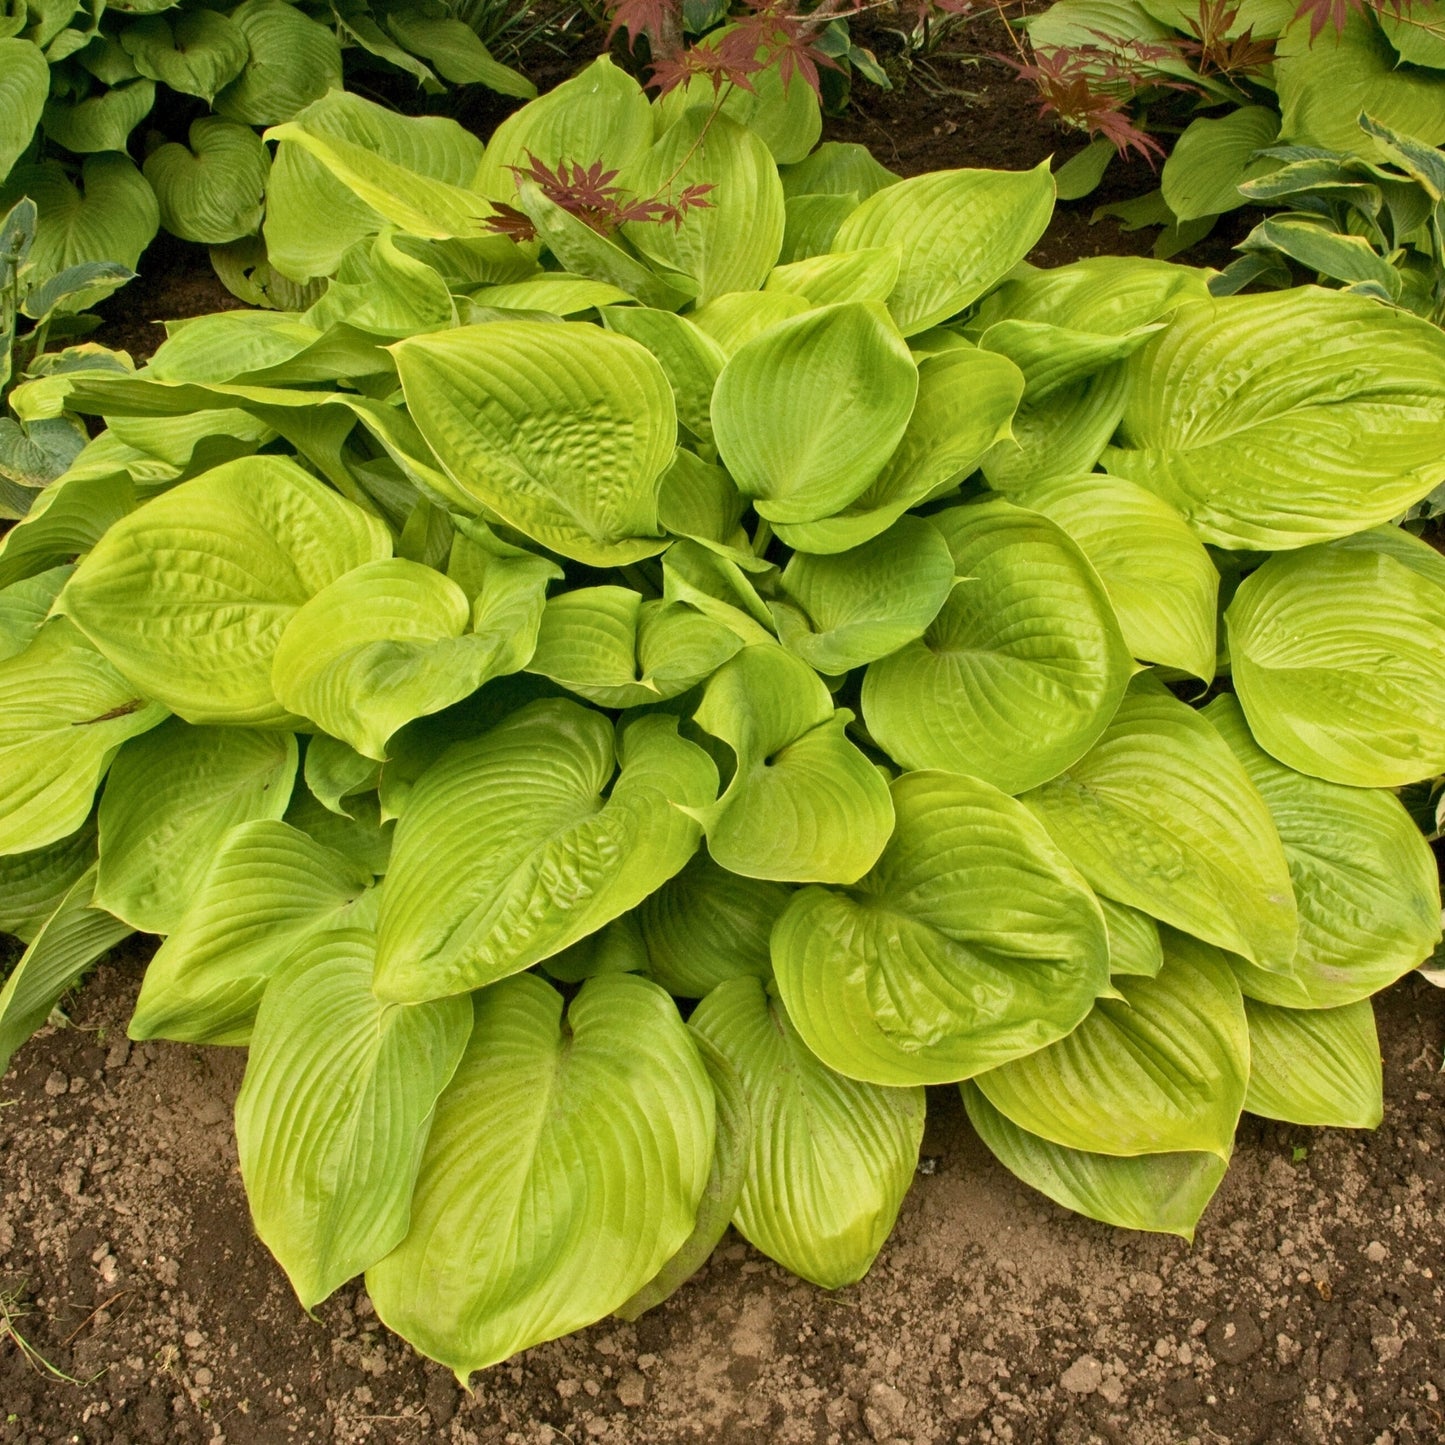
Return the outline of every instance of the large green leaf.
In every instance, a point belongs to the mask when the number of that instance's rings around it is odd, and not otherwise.
[[[316,936],[367,927],[376,914],[371,872],[284,822],[265,820],[245,823],[229,831],[214,854],[187,911],[150,963],[128,1029],[132,1039],[162,1038],[221,1044],[247,1043],[257,1007],[271,977],[303,945]]]
[[[548,564],[538,557],[533,575],[516,575],[512,589],[490,596],[474,612],[461,585],[417,562],[396,558],[368,563],[340,576],[293,615],[277,644],[272,670],[273,685],[282,704],[373,759],[385,759],[387,741],[398,728],[419,716],[439,711],[471,694],[489,678],[515,669],[529,656],[540,619]]]
[[[1228,1161],[1210,1152],[1161,1153],[1123,1157],[1069,1149],[1023,1130],[992,1106],[974,1081],[961,1086],[970,1121],[987,1147],[1012,1173],[1056,1202],[1083,1215],[1118,1227],[1176,1234],[1192,1242],[1196,1224],[1224,1176]]]
[[[70,836],[42,848],[22,853],[0,856],[0,932],[12,934],[27,942],[31,941],[40,927],[54,912],[76,881],[96,860],[96,827],[91,817]]]
[[[1010,792],[1021,792],[1061,773],[1086,752],[1107,726],[1128,684],[1132,663],[1104,588],[1082,551],[1055,522],[1000,500],[934,514],[931,520],[947,539],[961,581],[923,637],[867,669],[861,699],[869,730],[881,746],[906,768],[941,768],[982,778]]]
[[[236,1103],[236,1131],[241,1171],[256,1232],[285,1269],[303,1306],[308,1309],[401,1243],[410,1223],[412,1193],[437,1098],[454,1073],[472,1028],[471,1001],[458,997],[402,1008],[382,1003],[371,990],[375,940],[367,931],[349,930],[315,937],[304,944],[270,984],[256,1016],[244,1079]]]
[[[705,853],[699,853],[674,877],[641,903],[634,914],[643,941],[648,974],[674,995],[699,999],[723,982],[739,976],[771,977],[770,934],[792,891],[775,882],[744,877],[720,867]]]
[[[792,293],[802,297],[815,307],[846,301],[885,301],[896,286],[900,268],[900,259],[897,247],[888,246],[857,251],[811,257],[775,267],[767,278],[766,290]]]
[[[857,498],[835,515],[806,523],[777,525],[776,532],[785,543],[805,553],[832,553],[859,546],[883,532],[905,512],[963,479],[996,444],[1006,444],[1025,381],[1017,367],[1003,356],[964,346],[918,359],[918,395],[903,436],[882,469]]]
[[[1235,685],[1253,733],[1266,750],[1291,767],[1334,782],[1363,787],[1396,787],[1445,771],[1445,589],[1387,553],[1327,545],[1272,558],[1243,582],[1225,615]]]
[[[289,802],[298,761],[295,736],[279,732],[238,728],[192,727],[174,718],[122,746],[110,770],[99,811],[101,858],[95,903],[141,931],[165,934],[175,929],[200,886],[210,862],[230,828],[245,822],[283,817]]]
[[[760,514],[774,522],[807,522],[832,515],[857,499],[878,474],[902,438],[914,406],[919,384],[917,368],[886,311],[877,303],[852,302],[817,309],[777,324],[737,349],[721,372],[713,397],[712,421],[719,452],[743,495],[753,499]]]
[[[125,151],[130,134],[152,111],[155,100],[155,84],[148,79],[140,78],[112,87],[74,103],[54,98],[45,103],[43,125],[47,138],[59,146],[79,154]]]
[[[893,808],[884,777],[845,735],[852,713],[835,707],[825,685],[806,663],[773,644],[746,647],[713,675],[694,717],[695,723],[733,749],[738,766],[726,790],[716,803],[693,811],[705,828],[710,855],[725,868],[748,877],[785,881],[852,883],[869,870],[883,849],[893,825]]]
[[[1275,167],[1277,161],[1255,159],[1255,153],[1273,144],[1279,132],[1279,116],[1270,107],[1245,105],[1217,119],[1201,116],[1192,121],[1180,136],[1161,169],[1161,187],[1165,202],[1180,223],[1227,212],[1247,204],[1239,189],[1240,184]]]
[[[976,1077],[978,1087],[990,1103],[1018,1127],[1066,1148],[1118,1156],[1204,1151],[1228,1160],[1250,1073],[1250,1040],[1242,995],[1222,952],[1185,935],[1171,934],[1165,939],[1165,961],[1157,976],[1116,978],[1120,998],[1101,998],[1085,1020],[1067,1038]]]
[[[48,623],[25,651],[0,663],[0,854],[28,853],[70,836],[85,822],[97,787],[121,743],[158,725],[166,717],[165,707],[144,697],[65,620]]]
[[[624,708],[653,703],[679,695],[712,674],[741,648],[742,642],[730,629],[688,605],[644,598],[629,587],[603,586],[565,592],[551,599],[542,614],[536,649],[526,668],[603,707]]]
[[[0,214],[23,195],[31,196],[39,209],[39,226],[28,260],[38,275],[54,275],[85,263],[109,261],[133,270],[158,229],[159,212],[155,194],[135,165],[123,153],[87,155],[81,168],[79,188],[56,160],[15,168],[0,189]],[[113,292],[120,281],[110,280],[69,296],[59,307],[64,312],[80,312]]]
[[[1105,469],[1145,486],[1178,509],[1205,542],[1246,550],[1293,548],[1362,530],[1402,512],[1445,479],[1445,335],[1424,321],[1364,298],[1302,286],[1282,293],[1225,298],[1181,307],[1173,324],[1129,360],[1129,395],[1117,444],[1104,451]]]
[[[136,486],[127,473],[107,471],[99,477],[72,475],[44,489],[24,520],[0,537],[0,588],[61,565],[91,549],[107,529],[136,506]]]
[[[62,565],[14,583],[0,590],[0,661],[16,656],[27,649],[47,619],[54,600],[74,570],[73,565]]]
[[[884,534],[849,551],[825,557],[796,553],[780,576],[781,599],[770,604],[781,642],[821,674],[841,674],[874,661],[919,638],[941,610],[956,580],[952,553],[940,532],[922,518],[903,516]]]
[[[392,542],[383,524],[322,485],[290,459],[260,457],[222,465],[160,496],[115,524],[78,568],[57,604],[125,675],[190,723],[285,725],[293,720],[273,695],[271,661],[284,628],[302,604],[351,568],[389,556]]]
[[[1345,786],[1301,774],[1273,759],[1253,739],[1237,699],[1221,695],[1204,712],[1227,743],[1268,806],[1284,846],[1299,914],[1298,946],[1287,972],[1258,970],[1241,959],[1232,961],[1246,994],[1268,1003],[1303,1008],[1331,1008],[1364,999],[1401,977],[1430,955],[1441,935],[1439,875],[1429,845],[1397,798],[1382,790]]]
[[[897,826],[876,867],[849,892],[812,887],[797,892],[772,932],[772,955],[779,991],[802,1038],[827,1065],[850,1077],[891,1085],[953,1082],[1042,1048],[1076,1028],[1109,985],[1109,947],[1104,918],[1088,885],[1024,806],[987,783],[946,773],[927,771],[904,774],[892,787]]]
[[[393,349],[408,405],[419,430],[458,487],[536,541],[574,560],[605,566],[624,565],[660,551],[666,544],[658,535],[657,498],[661,477],[676,448],[676,414],[671,390],[659,362],[637,342],[581,323],[495,322],[402,341]]]
[[[582,1327],[624,1305],[689,1240],[714,1156],[716,1106],[709,1078],[672,1001],[655,985],[626,974],[588,980],[563,1017],[563,996],[531,975],[503,980],[475,996],[475,1023],[459,1067],[439,1101],[412,1202],[411,1227],[402,1244],[367,1271],[366,1286],[381,1319],[426,1354],[465,1377],[526,1347]]]
[[[1097,473],[1088,476],[1042,484],[1012,495],[1013,499],[1055,521],[1078,545],[1101,578],[1132,656],[1170,667],[1210,682],[1215,672],[1219,576],[1202,544],[1175,510],[1157,496],[1132,483]]]
[[[1401,60],[1411,64],[1438,69],[1445,68],[1445,15],[1438,0],[1416,0],[1415,4],[1405,8],[1397,15],[1388,10],[1377,13],[1380,26]]]
[[[13,36],[0,39],[0,178],[4,177],[28,146],[39,123],[50,85],[49,67],[40,48],[29,40]]]
[[[773,158],[763,140],[750,130],[704,106],[689,110],[647,153],[624,172],[620,180],[635,195],[668,199],[693,186],[708,186],[706,205],[690,209],[678,225],[654,220],[624,224],[625,238],[644,256],[663,269],[688,276],[698,283],[698,305],[724,293],[759,289],[779,257],[784,227],[784,197]]]
[[[100,956],[131,933],[130,927],[90,904],[96,872],[93,867],[82,874],[61,899],[52,915],[44,922],[0,989],[0,1075],[4,1074],[16,1049],[46,1022],[52,1008],[64,994]]]
[[[1001,440],[982,458],[981,469],[991,488],[1007,495],[1046,481],[1071,479],[1093,470],[1114,435],[1125,408],[1128,389],[1128,367],[1121,361],[1047,396],[1035,405],[1024,399],[1013,419],[1012,436]]]
[[[657,714],[638,718],[615,732],[605,716],[566,700],[552,699],[525,706],[483,737],[454,747],[422,775],[407,799],[383,893],[376,975],[378,995],[394,1002],[413,1002],[476,988],[543,960],[627,911],[682,868],[697,846],[700,830],[683,809],[703,807],[716,793],[716,769],[701,748],[678,737],[676,719]]]
[[[240,75],[215,97],[214,108],[219,114],[249,125],[273,125],[290,120],[309,103],[342,86],[341,46],[335,34],[286,0],[245,0],[230,14],[230,21],[244,34],[250,56]]]
[[[863,1277],[890,1232],[914,1173],[923,1130],[925,1104],[923,1088],[887,1088],[843,1078],[818,1060],[799,1037],[779,999],[757,978],[737,978],[714,989],[691,1015],[690,1026],[716,1047],[739,1075],[754,1123],[747,1174],[733,1223],[753,1244],[793,1272],[825,1288],[839,1288]]]
[[[601,313],[605,326],[641,344],[657,358],[672,388],[679,421],[702,442],[712,445],[711,397],[718,376],[728,357],[719,345],[689,320],[664,310],[631,306],[609,306]]]
[[[501,94],[528,100],[537,95],[536,86],[523,75],[495,59],[471,26],[456,17],[427,15],[420,7],[398,6],[385,14],[387,28],[409,52],[431,62],[440,76],[455,84],[480,83]]]
[[[252,234],[260,228],[269,160],[264,145],[250,128],[216,116],[203,116],[192,122],[189,132],[189,148],[176,143],[161,146],[146,159],[143,173],[156,192],[163,226],[179,238],[212,245],[226,243]]]
[[[1274,1006],[1246,999],[1252,1065],[1244,1107],[1251,1113],[1300,1125],[1340,1128],[1376,1128],[1383,1118],[1382,1064],[1373,1010],[1368,999],[1337,1007],[1301,1010]]]
[[[1005,276],[1032,248],[1049,223],[1054,201],[1054,185],[1047,160],[1029,172],[962,170],[932,172],[893,184],[864,201],[841,222],[829,249],[838,252],[894,245],[903,257],[899,280],[887,304],[904,335],[914,335],[963,310]]]
[[[1287,971],[1296,946],[1297,918],[1286,856],[1268,809],[1244,769],[1207,720],[1160,689],[1139,689],[1126,698],[1097,745],[1065,774],[1023,798],[1096,891],[1275,971]]]
[[[251,55],[247,37],[241,27],[217,11],[199,8],[178,10],[174,16],[146,15],[127,23],[120,33],[119,42],[140,73],[180,93],[197,96],[208,102],[246,67]]]

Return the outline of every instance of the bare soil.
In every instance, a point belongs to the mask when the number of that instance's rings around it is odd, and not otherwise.
[[[1235,1162],[1194,1243],[1109,1229],[1069,1214],[1011,1178],[975,1139],[953,1090],[933,1090],[922,1166],[895,1233],[865,1282],[832,1295],[793,1279],[731,1234],[701,1276],[634,1326],[609,1321],[483,1375],[472,1396],[381,1328],[358,1280],[307,1317],[249,1226],[229,1118],[245,1060],[241,1051],[127,1042],[124,1033],[149,947],[138,940],[115,952],[68,1008],[72,1026],[48,1030],[21,1051],[0,1088],[0,1435],[3,1445],[337,1442],[668,1445],[691,1440],[737,1445],[933,1445],[996,1441],[1081,1445],[1433,1445],[1445,1439],[1444,994],[1412,977],[1377,1000],[1388,1096],[1384,1127],[1368,1135],[1243,1121]],[[885,96],[860,86],[834,137],[863,140],[900,172],[969,164],[1020,167],[1078,145],[1038,121],[1035,103],[998,62],[941,59],[934,68],[960,95],[934,96],[917,84]],[[154,321],[233,305],[196,249],[174,245],[149,252],[142,278],[110,301],[99,339],[147,355],[162,336]],[[1098,197],[1061,209],[1036,258],[1048,265],[1100,251],[1146,251],[1150,236],[1088,223],[1093,206],[1154,184],[1139,164]],[[1219,264],[1248,221],[1241,219],[1187,259]]]

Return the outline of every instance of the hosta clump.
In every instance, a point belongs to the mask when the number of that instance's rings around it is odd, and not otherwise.
[[[1445,477],[1445,337],[1414,317],[1334,292],[1211,299],[1202,271],[1107,258],[1042,272],[1022,262],[1052,210],[1048,172],[950,171],[899,181],[854,147],[825,146],[780,168],[760,134],[704,109],[657,120],[633,85],[604,63],[507,123],[471,186],[412,177],[405,191],[378,183],[362,145],[295,126],[283,134],[382,220],[348,240],[344,212],[317,217],[320,243],[344,245],[339,278],[306,314],[229,313],[178,324],[148,367],[22,386],[21,406],[104,417],[105,429],[0,545],[0,838],[5,926],[30,941],[0,1000],[0,1044],[8,1054],[92,958],[132,928],[163,934],[130,1023],[133,1036],[250,1045],[236,1123],[255,1224],[309,1307],[361,1270],[382,1319],[461,1376],[613,1311],[632,1316],[664,1298],[704,1260],[729,1222],[789,1269],[830,1288],[859,1278],[886,1239],[914,1171],[929,1084],[960,1083],[975,1128],[1007,1167],[1072,1209],[1126,1226],[1190,1234],[1225,1169],[1241,1109],[1300,1123],[1373,1126],[1383,1105],[1370,995],[1420,963],[1441,932],[1431,854],[1390,789],[1445,769],[1445,561],[1391,522]],[[667,225],[599,232],[500,168],[519,151],[615,167],[632,193],[711,182],[713,203]],[[497,200],[528,216],[539,239],[479,233]]]

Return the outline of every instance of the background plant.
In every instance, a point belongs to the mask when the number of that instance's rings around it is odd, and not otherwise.
[[[1190,1234],[1224,1172],[1241,1110],[1300,1123],[1373,1127],[1383,1107],[1370,995],[1421,963],[1441,936],[1434,860],[1393,790],[1445,771],[1445,562],[1393,522],[1445,478],[1445,336],[1406,312],[1318,288],[1218,299],[1205,271],[1106,257],[1043,272],[1024,263],[1054,206],[1048,169],[894,177],[860,148],[802,141],[815,117],[782,88],[758,94],[747,126],[717,104],[654,100],[606,59],[508,119],[482,154],[460,128],[333,94],[269,133],[301,209],[273,187],[267,244],[299,273],[333,277],[305,310],[229,313],[182,322],[143,370],[79,369],[16,387],[16,415],[101,417],[106,427],[0,543],[0,923],[29,943],[0,995],[0,1050],[7,1057],[91,960],[132,929],[163,934],[129,1026],[133,1036],[249,1046],[236,1129],[254,1221],[308,1306],[361,1270],[382,1319],[462,1378],[537,1341],[665,1298],[706,1256],[729,1223],[802,1277],[837,1288],[865,1272],[891,1227],[916,1166],[928,1084],[958,1083],[978,1133],[1008,1167],[1068,1207],[1123,1226]],[[675,219],[579,216],[539,181],[599,164],[621,197],[708,191]]]

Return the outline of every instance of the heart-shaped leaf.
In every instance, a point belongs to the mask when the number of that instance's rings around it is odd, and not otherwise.
[[[74,153],[124,152],[131,132],[154,109],[155,85],[151,80],[142,78],[118,85],[74,103],[58,99],[50,99],[44,107],[43,126],[48,139]]]
[[[251,52],[245,32],[223,14],[208,9],[178,10],[174,17],[148,15],[132,20],[120,33],[120,43],[140,73],[180,93],[197,96],[209,102],[247,66]]]
[[[264,146],[251,128],[214,116],[204,116],[192,122],[189,132],[189,149],[174,142],[157,148],[146,160],[143,173],[156,192],[163,226],[181,239],[219,245],[254,233],[260,227],[269,160]]]
[[[284,0],[244,0],[230,15],[230,22],[243,33],[250,56],[241,74],[215,97],[214,108],[221,115],[248,125],[273,125],[287,121],[330,90],[342,88],[341,45],[333,32]]]

